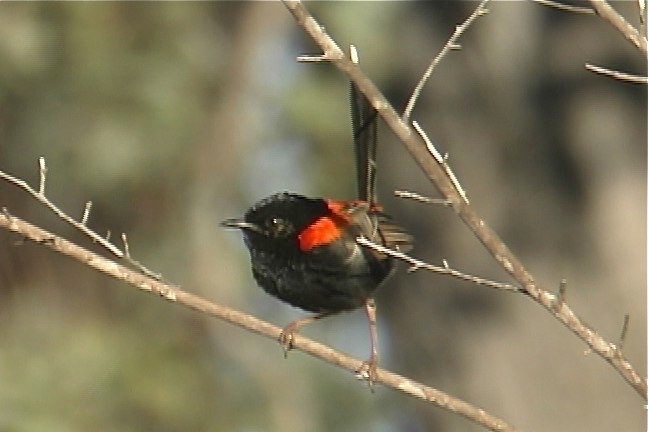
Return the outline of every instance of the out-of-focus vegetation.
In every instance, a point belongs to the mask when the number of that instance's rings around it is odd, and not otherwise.
[[[219,229],[217,221],[243,212],[251,203],[279,189],[348,199],[354,194],[346,81],[331,65],[296,64],[296,55],[317,52],[280,4],[247,2],[153,3],[35,3],[0,3],[0,168],[37,183],[37,158],[44,155],[48,164],[47,195],[69,213],[81,215],[85,200],[94,203],[89,225],[99,231],[127,232],[133,255],[183,288],[282,325],[301,314],[256,289],[239,235]],[[645,75],[640,53],[598,17],[569,14],[528,2],[494,2],[460,41],[464,49],[450,54],[435,71],[413,115],[449,156],[472,202],[548,288],[568,278],[568,302],[607,339],[616,340],[626,311],[633,316],[624,353],[640,369],[646,365],[646,89],[592,74],[583,68],[587,62]],[[295,352],[285,360],[277,344],[131,289],[47,250],[0,231],[0,431],[371,431],[481,430],[457,416],[381,388],[373,395],[350,375]],[[383,365],[481,406],[524,430],[608,431],[641,429],[646,417],[641,400],[600,357],[582,355],[587,347],[528,299],[421,272],[409,274],[402,271],[377,295]],[[336,40],[357,45],[364,68],[400,110],[432,57],[476,4],[468,2],[308,3]],[[387,132],[381,136],[379,181],[386,208],[418,237],[414,255],[435,263],[446,257],[452,266],[486,277],[505,280],[505,275],[449,210],[396,199],[389,192],[397,188],[436,194],[399,143]],[[368,338],[362,311],[313,324],[305,333],[362,358],[368,354]],[[98,249],[11,185],[0,182],[0,207],[93,249]],[[614,4],[636,23],[633,1]]]

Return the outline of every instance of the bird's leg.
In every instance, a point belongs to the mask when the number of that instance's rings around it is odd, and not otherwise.
[[[377,368],[379,359],[378,356],[378,339],[377,332],[376,309],[376,305],[373,298],[369,298],[365,304],[365,310],[368,318],[371,341],[371,353],[370,357],[367,361],[363,362],[359,369],[355,373],[360,377],[366,379],[372,392],[374,391],[373,386],[377,376]]]
[[[285,326],[282,330],[279,336],[279,342],[282,346],[284,351],[284,357],[287,357],[287,352],[293,348],[294,335],[299,332],[300,328],[315,321],[326,317],[333,314],[330,312],[323,312],[318,314],[299,319],[292,322]]]

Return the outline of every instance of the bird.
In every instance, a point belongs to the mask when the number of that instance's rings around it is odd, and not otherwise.
[[[243,217],[224,220],[220,226],[241,230],[250,255],[252,273],[258,285],[267,293],[291,305],[314,314],[294,321],[283,328],[279,338],[285,356],[292,347],[294,336],[303,326],[338,313],[364,307],[368,317],[371,340],[371,355],[358,370],[358,375],[366,378],[372,391],[377,372],[378,357],[375,302],[372,296],[394,271],[396,262],[388,255],[358,244],[357,238],[364,237],[372,242],[400,252],[408,252],[413,246],[413,237],[391,219],[376,202],[375,184],[376,176],[377,113],[352,82],[350,90],[352,124],[357,176],[357,199],[348,201],[323,198],[310,198],[293,192],[279,192],[257,202],[246,211]]]

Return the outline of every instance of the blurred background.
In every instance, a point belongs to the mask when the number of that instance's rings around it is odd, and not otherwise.
[[[132,255],[183,289],[281,325],[305,314],[266,295],[255,284],[240,234],[219,229],[218,221],[241,214],[255,201],[279,190],[346,199],[355,192],[346,79],[330,64],[296,64],[296,55],[319,53],[281,4],[264,2],[134,3],[0,3],[0,169],[38,185],[37,157],[47,158],[47,196],[71,215],[80,217],[86,200],[94,203],[89,225],[99,232],[128,233]],[[639,52],[598,16],[565,13],[530,2],[495,2],[460,40],[463,50],[450,53],[435,70],[412,116],[445,153],[478,212],[493,226],[545,288],[557,290],[562,277],[568,280],[567,302],[610,342],[618,340],[625,312],[632,314],[624,354],[646,376],[646,89],[585,71],[586,62],[645,76],[647,70]],[[0,431],[372,431],[483,430],[462,418],[379,386],[374,395],[350,374],[294,351],[284,360],[279,344],[118,283],[69,259],[0,230]],[[476,404],[526,431],[645,431],[645,403],[615,371],[547,313],[524,296],[500,292],[422,271],[408,275],[403,268],[377,295],[382,366]],[[307,5],[341,46],[357,45],[364,70],[401,112],[426,66],[477,4],[470,2],[320,2]],[[415,256],[438,265],[445,257],[453,268],[505,282],[508,277],[449,209],[393,198],[393,190],[405,189],[438,196],[398,140],[383,126],[379,154],[379,184],[382,201],[396,219],[416,234]],[[369,354],[369,340],[362,310],[328,319],[306,328],[303,333],[364,360]],[[96,251],[100,249],[15,187],[0,181],[0,204],[13,214]],[[635,1],[613,3],[633,24],[639,24]]]

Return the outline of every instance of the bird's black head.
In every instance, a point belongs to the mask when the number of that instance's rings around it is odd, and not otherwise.
[[[308,198],[297,194],[286,192],[281,192],[268,197],[256,203],[247,211],[242,219],[227,219],[220,224],[225,227],[242,229],[248,246],[271,251],[279,247],[298,250],[298,237],[301,232],[319,218],[330,213],[326,200]]]

